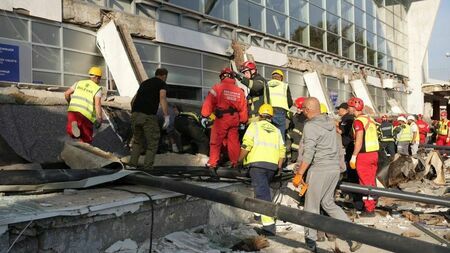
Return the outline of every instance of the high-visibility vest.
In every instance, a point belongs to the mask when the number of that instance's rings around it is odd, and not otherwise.
[[[380,139],[383,143],[384,142],[394,141],[393,129],[393,125],[391,123],[387,123],[383,122],[380,126],[379,128],[380,130]]]
[[[412,127],[413,124],[416,125],[417,132],[416,133],[415,139],[413,141],[417,143],[420,142],[420,138],[419,129],[416,123],[414,122],[412,122],[411,125]],[[411,131],[411,135],[412,137],[414,133]]]
[[[280,158],[284,158],[286,149],[279,129],[269,122],[265,120],[251,123],[244,135],[242,143],[242,148],[248,150],[249,152],[244,160],[244,165],[273,170],[278,169],[278,162]]]
[[[363,143],[361,151],[361,153],[371,152],[378,151],[379,149],[379,144],[378,140],[377,129],[373,119],[371,117],[364,115],[360,115],[355,119],[360,121],[363,123],[364,131]]]
[[[77,81],[74,93],[71,96],[70,103],[67,111],[75,112],[79,112],[93,123],[96,121],[96,115],[94,98],[96,93],[102,88],[94,82],[90,80]]]
[[[286,111],[289,110],[287,99],[287,94],[288,84],[285,83],[281,81],[274,79],[273,79],[268,82],[270,98],[270,104],[274,107],[282,108],[286,110]]]
[[[398,142],[411,142],[412,140],[412,134],[410,125],[406,124],[399,126],[401,129],[401,130],[397,139]]]
[[[439,135],[443,135],[447,136],[448,134],[448,120],[443,120],[445,121],[440,120],[442,121],[439,121],[438,126],[438,133]]]

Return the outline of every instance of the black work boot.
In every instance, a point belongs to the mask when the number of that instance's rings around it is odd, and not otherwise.
[[[317,253],[317,245],[316,241],[313,240],[308,238],[305,238],[305,243],[307,247],[307,249],[311,251],[312,252]]]

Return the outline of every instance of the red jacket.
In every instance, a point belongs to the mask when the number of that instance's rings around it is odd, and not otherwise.
[[[225,78],[222,82],[217,84],[212,87],[207,96],[202,106],[201,113],[203,117],[207,117],[213,113],[215,109],[226,110],[230,108],[230,107],[236,110],[239,115],[239,122],[244,123],[248,120],[247,101],[244,92],[235,84],[235,80],[230,78]]]
[[[419,133],[422,134],[426,134],[430,131],[428,123],[427,123],[424,121],[419,119],[419,120],[416,121],[416,123],[419,129]]]

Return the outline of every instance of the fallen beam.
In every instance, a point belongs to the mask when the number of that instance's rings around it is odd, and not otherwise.
[[[420,144],[419,147],[428,148],[432,148],[436,150],[450,150],[450,146],[441,146],[430,144]]]
[[[248,197],[241,194],[226,192],[219,190],[195,185],[184,182],[176,181],[170,179],[145,175],[128,175],[124,180],[128,183],[147,185],[185,194],[253,212],[257,212],[266,215],[276,217],[281,220],[290,222],[337,235],[341,238],[347,240],[353,240],[379,248],[395,252],[448,252],[447,248],[434,244],[410,238],[403,237],[399,235],[347,222],[320,215],[307,212],[277,204]]]
[[[416,193],[404,192],[399,190],[378,188],[379,187],[363,186],[353,183],[349,183],[342,183],[338,186],[342,191],[347,192],[360,193],[360,194],[380,196],[394,198],[398,199],[411,201],[438,205],[448,207],[450,207],[450,198],[446,198]]]

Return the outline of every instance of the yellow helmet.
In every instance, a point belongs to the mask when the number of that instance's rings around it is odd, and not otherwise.
[[[320,103],[320,110],[321,114],[329,113],[328,112],[327,106],[323,103]]]
[[[268,115],[273,116],[273,107],[269,104],[265,104],[261,105],[258,111],[259,115]]]
[[[90,68],[88,73],[90,74],[88,75],[100,76],[100,77],[102,76],[102,72],[101,68],[94,66]]]
[[[280,75],[284,80],[284,74],[282,70],[278,69],[277,69],[273,71],[271,75],[277,74]]]

